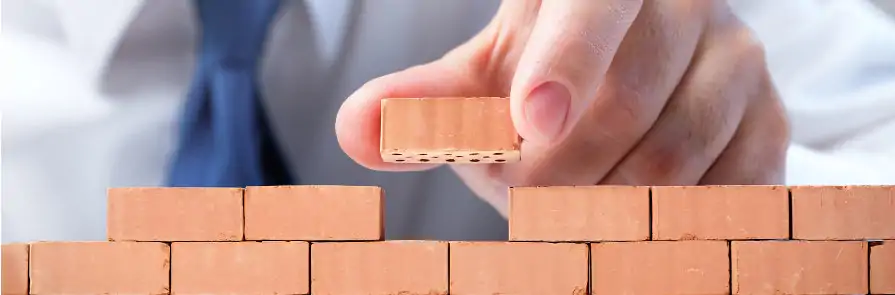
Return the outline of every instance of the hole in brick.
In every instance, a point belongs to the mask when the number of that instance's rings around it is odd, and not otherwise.
[[[455,157],[459,158],[463,158],[463,156],[461,155],[459,155]]]
[[[403,154],[400,153],[394,153],[391,155],[399,156]]]
[[[426,156],[429,154],[423,153],[418,154],[421,156]]]
[[[457,160],[453,159],[448,159],[445,161],[450,162],[454,162]]]
[[[492,154],[498,156],[500,155],[503,155],[503,153],[501,152],[496,152]]]
[[[424,162],[428,162],[431,160],[427,159],[421,159],[419,161]]]
[[[472,159],[469,161],[474,162],[480,162],[480,160],[478,159]]]
[[[486,159],[490,158],[490,156],[483,156],[484,159]]]
[[[475,155],[479,155],[479,153],[472,153],[468,154],[474,156]]]
[[[397,159],[396,162],[403,162],[406,160],[402,159]]]
[[[501,159],[498,159],[494,161],[498,162],[504,162],[507,160]]]
[[[453,154],[449,153],[446,153],[443,155],[447,156],[451,156]]]
[[[440,157],[436,156],[433,156],[432,159],[437,159]]]

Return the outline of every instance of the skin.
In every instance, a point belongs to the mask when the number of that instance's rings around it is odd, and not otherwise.
[[[477,35],[435,61],[370,80],[347,99],[337,115],[336,131],[341,147],[356,163],[371,169],[385,171],[422,171],[436,165],[384,163],[379,154],[380,99],[391,97],[510,96],[513,123],[523,139],[523,159],[520,163],[487,165],[455,165],[451,166],[472,190],[506,217],[508,186],[541,185],[661,185],[782,184],[785,172],[785,156],[791,135],[786,115],[767,68],[763,47],[722,0],[505,0],[491,22]]]

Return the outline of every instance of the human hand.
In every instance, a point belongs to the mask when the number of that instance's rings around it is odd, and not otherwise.
[[[345,101],[337,117],[336,132],[342,149],[359,164],[374,170],[403,171],[430,169],[435,165],[384,163],[379,154],[380,99],[394,97],[510,96],[512,120],[522,139],[522,162],[507,164],[452,165],[455,171],[477,194],[506,216],[508,186],[613,184],[622,185],[775,184],[783,182],[790,127],[766,66],[763,49],[749,29],[730,12],[725,0],[514,0],[504,1],[491,23],[472,39],[433,62],[394,73],[369,81]]]

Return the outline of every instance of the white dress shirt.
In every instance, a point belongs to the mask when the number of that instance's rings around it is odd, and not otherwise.
[[[67,240],[105,240],[106,194],[107,187],[159,185],[174,143],[179,110],[192,74],[196,29],[189,0],[2,0],[2,44],[0,48],[0,98],[2,102],[2,241]],[[264,98],[292,168],[306,184],[379,185],[386,190],[386,234],[389,239],[505,240],[507,223],[496,211],[478,199],[447,168],[421,173],[390,173],[369,171],[355,164],[340,151],[333,129],[334,117],[343,99],[371,78],[434,59],[476,33],[490,18],[500,1],[490,0],[417,1],[413,0],[352,1],[348,0],[290,0],[274,28],[262,68]],[[758,34],[767,48],[771,72],[793,122],[794,142],[790,150],[787,175],[789,184],[840,184],[895,183],[895,117],[895,23],[868,2],[808,0],[730,0],[736,11]]]

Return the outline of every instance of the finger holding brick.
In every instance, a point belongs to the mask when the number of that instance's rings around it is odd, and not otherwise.
[[[30,274],[31,294],[145,294],[149,295],[168,294],[170,289],[169,275],[170,271],[170,248],[167,244],[156,242],[42,242],[32,244],[30,254],[31,259]]]
[[[166,242],[189,241],[238,241],[243,239],[243,190],[238,188],[113,188],[108,191],[108,204],[107,233],[110,241],[159,241]]]

